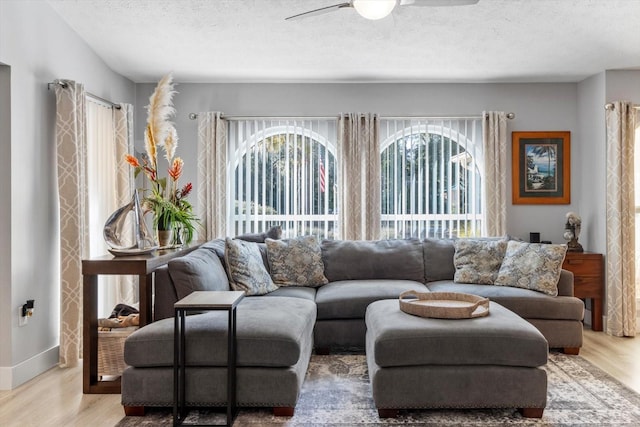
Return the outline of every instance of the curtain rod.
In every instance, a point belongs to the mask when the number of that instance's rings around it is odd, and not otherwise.
[[[606,103],[604,107],[605,110],[613,110],[614,108],[614,104],[612,103]],[[637,109],[635,110],[640,110],[640,105],[633,105],[632,108]]]
[[[337,114],[336,116],[266,116],[262,115],[250,116],[229,116],[222,114],[221,117],[227,120],[235,121],[238,120],[266,119],[273,120],[325,120],[336,119],[338,118]],[[196,120],[198,117],[198,113],[190,113],[187,117],[191,120]]]
[[[121,109],[121,106],[118,104],[113,103],[113,102],[93,94],[89,92],[85,92],[87,96],[89,96],[95,99],[103,102],[109,105],[113,108],[117,109]],[[67,88],[68,84],[64,81],[56,80],[56,81],[48,83],[48,90],[51,90],[52,86],[57,84],[64,88]]]
[[[324,120],[337,118],[339,116],[329,116],[325,117],[309,116],[308,117],[302,116],[291,117],[287,116],[279,117],[251,116],[226,116],[222,115],[222,117],[228,120],[243,120],[250,119],[267,118],[271,120],[286,119],[290,120],[295,119],[299,119],[303,120],[308,119]],[[479,118],[482,116],[463,116],[453,117],[423,116],[406,116],[402,117],[384,116],[380,116],[381,119],[428,119],[449,120],[453,120],[475,118]],[[187,117],[191,120],[195,120],[199,117],[197,113],[190,113]],[[514,119],[516,113],[510,112],[505,114],[508,119]]]

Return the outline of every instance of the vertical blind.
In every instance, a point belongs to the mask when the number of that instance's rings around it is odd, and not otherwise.
[[[382,174],[381,180],[382,202],[382,238],[464,237],[480,235],[482,218],[481,199],[481,175],[479,167],[482,163],[481,118],[423,119],[394,119],[381,119],[380,126]]]
[[[322,119],[264,118],[260,119],[229,119],[228,137],[229,145],[229,178],[232,197],[228,198],[230,232],[235,235],[262,232],[275,225],[281,225],[285,238],[311,234],[323,238],[334,238],[337,231],[337,191],[336,178],[337,168],[336,161],[337,119]]]

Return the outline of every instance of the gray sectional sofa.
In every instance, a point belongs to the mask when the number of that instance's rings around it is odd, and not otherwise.
[[[516,287],[454,283],[454,240],[429,238],[424,240],[322,241],[321,246],[324,272],[329,283],[316,288],[287,286],[265,295],[245,297],[237,308],[237,402],[240,407],[273,407],[275,414],[292,416],[312,352],[327,353],[333,348],[355,347],[364,350],[366,332],[365,315],[368,305],[377,300],[396,299],[405,290],[465,292],[487,297],[528,321],[544,335],[550,348],[559,348],[576,355],[582,343],[583,302],[573,296],[573,274],[563,270],[558,281],[558,297]],[[196,290],[230,290],[224,259],[225,241],[218,239],[206,243],[186,256],[173,260],[155,274],[154,322],[135,332],[126,340],[124,358],[128,366],[122,377],[122,403],[127,413],[139,413],[142,406],[172,406],[173,326],[174,302]],[[224,406],[226,401],[226,315],[220,311],[188,316],[186,337],[189,350],[187,357],[187,404],[193,406]],[[265,267],[269,268],[264,244],[259,244]]]

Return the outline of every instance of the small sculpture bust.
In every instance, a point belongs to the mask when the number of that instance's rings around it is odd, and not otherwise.
[[[563,236],[565,240],[568,240],[567,247],[568,245],[568,251],[573,252],[584,252],[582,245],[578,242],[578,238],[580,233],[581,227],[581,219],[576,213],[572,212],[568,212],[566,215],[566,220],[564,232]]]

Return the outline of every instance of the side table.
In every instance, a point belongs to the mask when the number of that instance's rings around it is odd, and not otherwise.
[[[140,327],[152,322],[152,292],[154,271],[174,258],[185,255],[201,246],[202,242],[194,242],[189,245],[175,249],[157,250],[150,254],[129,256],[120,256],[106,255],[82,260],[83,288],[83,394],[119,394],[121,390],[120,378],[114,381],[98,381],[98,275],[134,275],[138,277],[139,306],[139,323]]]
[[[582,252],[567,252],[562,268],[566,270],[571,271],[574,275],[574,296],[583,299],[591,298],[591,326],[593,331],[603,331],[603,326],[602,314],[603,315],[602,305],[604,290],[604,270],[603,255],[598,253]]]
[[[181,425],[185,419],[186,413],[185,407],[186,403],[185,383],[186,379],[186,353],[185,322],[187,311],[223,310],[228,312],[227,355],[227,409],[226,414],[227,426],[232,426],[236,413],[236,307],[245,295],[243,291],[196,291],[175,303],[174,334],[174,387],[173,426]]]

